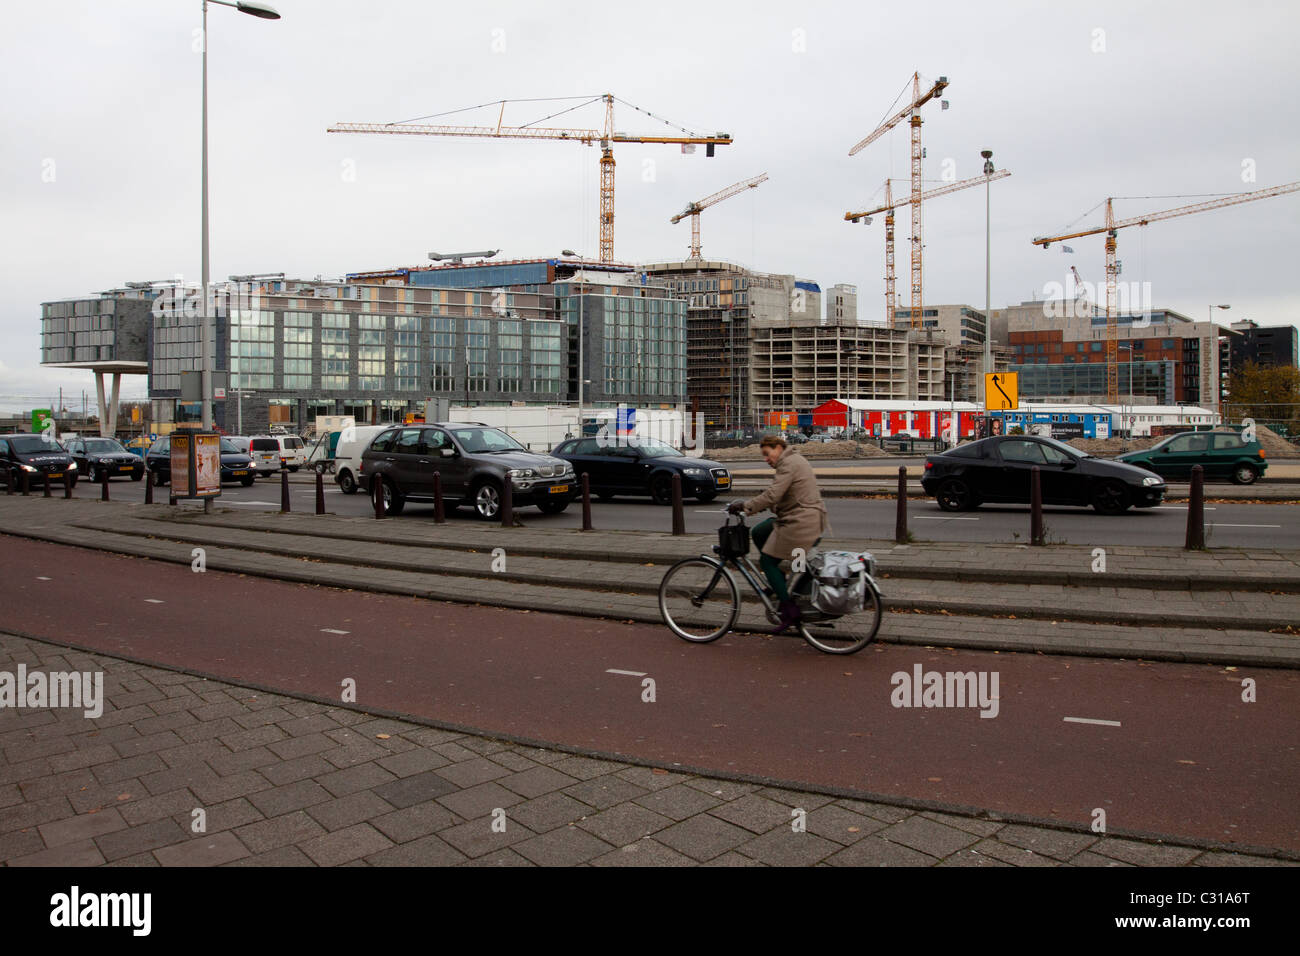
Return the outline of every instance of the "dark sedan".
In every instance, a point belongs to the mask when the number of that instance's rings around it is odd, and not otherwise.
[[[717,462],[688,456],[670,446],[654,441],[636,441],[635,445],[623,439],[583,438],[560,443],[552,454],[571,463],[579,477],[587,473],[592,492],[606,501],[616,495],[649,496],[658,504],[670,504],[672,500],[672,475],[681,474],[682,496],[706,502],[731,489],[731,477],[727,469]]]
[[[926,459],[922,484],[927,495],[934,496],[942,511],[968,511],[984,503],[1029,503],[1031,467],[1040,468],[1040,484],[1043,504],[1089,506],[1104,514],[1118,514],[1131,507],[1153,507],[1160,504],[1167,488],[1163,479],[1142,468],[1093,456],[1053,439],[1031,436],[997,436],[965,444]]]
[[[130,452],[116,439],[99,437],[73,439],[68,444],[68,450],[77,462],[79,473],[87,480],[98,482],[115,477],[129,478],[134,481],[142,480],[145,470],[143,458]]]
[[[224,437],[220,441],[221,483],[228,483],[237,481],[245,487],[252,485],[256,476],[251,458],[228,439]],[[145,462],[154,486],[161,486],[170,482],[170,437],[165,436],[156,440],[145,455]]]
[[[77,466],[73,458],[61,444],[44,434],[23,433],[0,435],[0,479],[16,489],[22,487],[24,475],[31,488],[39,488],[46,481],[75,486],[78,475]]]

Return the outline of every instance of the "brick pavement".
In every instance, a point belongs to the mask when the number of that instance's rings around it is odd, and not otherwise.
[[[85,718],[80,710],[0,710],[0,862],[7,866],[571,866],[1300,866],[1286,858],[995,819],[689,774],[467,734],[365,713],[350,707],[272,694],[0,633],[0,669],[103,671],[106,705],[99,719]]]

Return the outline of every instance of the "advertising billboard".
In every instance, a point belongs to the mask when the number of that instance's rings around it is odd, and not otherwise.
[[[195,445],[195,486],[192,493],[197,497],[209,497],[221,494],[220,477],[220,436],[215,434],[198,434],[193,437]]]
[[[174,433],[171,439],[170,446],[170,481],[172,488],[172,497],[189,497],[190,473],[189,469],[191,436],[187,434]]]

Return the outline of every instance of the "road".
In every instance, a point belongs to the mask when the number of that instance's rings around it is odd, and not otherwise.
[[[798,640],[734,634],[710,645],[689,645],[658,627],[321,588],[189,568],[34,541],[0,551],[6,630],[278,691],[337,700],[343,680],[355,679],[358,705],[497,734],[680,765],[689,770],[752,775],[807,788],[838,788],[865,796],[903,797],[1087,825],[1104,809],[1108,828],[1300,851],[1300,766],[1294,716],[1300,712],[1300,672],[875,645],[850,659],[821,655]],[[896,676],[919,667],[924,671],[983,671],[997,709],[905,707],[893,700]],[[1257,703],[1243,702],[1243,681],[1257,680]],[[654,700],[646,700],[646,678],[653,680]]]
[[[1086,508],[1045,507],[1048,542],[1110,546],[1132,545],[1183,546],[1186,528],[1186,506],[1170,505],[1155,509],[1132,509],[1121,516],[1101,516]],[[1207,544],[1211,547],[1300,548],[1300,506],[1281,504],[1218,503],[1206,506]],[[943,513],[932,499],[909,502],[909,527],[917,540],[969,542],[1024,542],[1029,534],[1028,506],[983,506],[974,512],[958,514]],[[826,503],[834,536],[877,539],[894,537],[896,501],[887,499],[826,498]],[[671,512],[644,499],[626,498],[605,502],[593,501],[593,524],[600,529],[639,530],[671,530]],[[226,485],[219,504],[251,511],[279,509],[281,488],[277,479],[260,479],[252,488]],[[374,513],[366,495],[343,495],[334,484],[325,483],[326,510],[334,514],[360,516]],[[690,500],[685,503],[687,531],[710,532],[721,522],[720,509],[729,496],[705,505]],[[531,507],[518,509],[519,518],[530,526],[581,527],[581,504],[576,502],[562,515],[546,516]],[[312,483],[290,482],[292,509],[306,511],[314,510],[315,492]],[[399,521],[433,521],[433,505],[409,504]],[[139,500],[140,486],[114,483],[113,493],[129,488],[122,497]],[[449,514],[449,520],[474,521],[468,509]],[[746,497],[757,492],[741,492],[733,497]]]

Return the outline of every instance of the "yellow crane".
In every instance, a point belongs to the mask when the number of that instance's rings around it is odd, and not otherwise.
[[[692,222],[692,236],[689,258],[694,259],[701,259],[700,226],[700,214],[703,210],[734,196],[748,189],[756,187],[768,179],[768,174],[765,173],[731,185],[703,199],[691,203],[679,214],[672,217],[670,221],[674,225],[689,215]]]
[[[896,308],[896,290],[894,236],[894,211],[897,206],[914,205],[914,196],[895,203],[892,198],[891,179],[885,181],[885,203],[873,209],[856,212],[846,212],[843,219],[855,223],[864,219],[868,225],[874,215],[885,212],[885,250],[886,272],[885,278],[886,324],[892,327]],[[920,200],[926,200],[984,183],[1006,178],[1011,175],[1009,171],[1000,170],[993,173],[955,182],[921,193]],[[917,313],[913,311],[913,324],[915,327]]]
[[[700,136],[692,134],[681,136],[634,135],[614,130],[614,96],[607,93],[560,112],[568,112],[601,100],[605,107],[604,129],[540,127],[531,124],[515,127],[503,125],[506,100],[484,105],[501,105],[496,126],[421,125],[414,122],[380,123],[337,123],[326,130],[332,133],[370,133],[400,135],[426,135],[499,139],[568,140],[590,145],[600,144],[599,247],[599,262],[613,262],[615,165],[612,146],[616,143],[680,144],[684,151],[693,151],[694,145],[706,145],[708,157],[713,155],[715,146],[732,144],[732,139],[728,133]],[[618,101],[663,122],[668,122],[624,101]]]
[[[852,148],[848,155],[853,156],[905,119],[909,121],[911,141],[910,159],[912,242],[911,258],[912,292],[911,320],[914,328],[920,328],[923,307],[921,222],[922,184],[921,176],[922,166],[921,125],[920,108],[931,100],[940,96],[948,84],[947,77],[940,77],[927,92],[922,93],[919,73],[914,73],[912,80],[912,102],[885,121]],[[941,101],[943,110],[948,108],[947,100]],[[888,323],[893,324],[892,312]]]
[[[1053,242],[1102,233],[1106,233],[1105,247],[1106,263],[1106,331],[1105,348],[1107,371],[1107,401],[1113,403],[1118,402],[1118,324],[1115,299],[1118,272],[1117,247],[1117,230],[1132,226],[1144,226],[1150,223],[1300,191],[1300,181],[1287,184],[1261,189],[1119,220],[1115,219],[1113,209],[1114,196],[1105,199],[1105,225],[1098,227],[1079,230],[1052,236],[1033,238],[1032,243],[1045,249]]]

